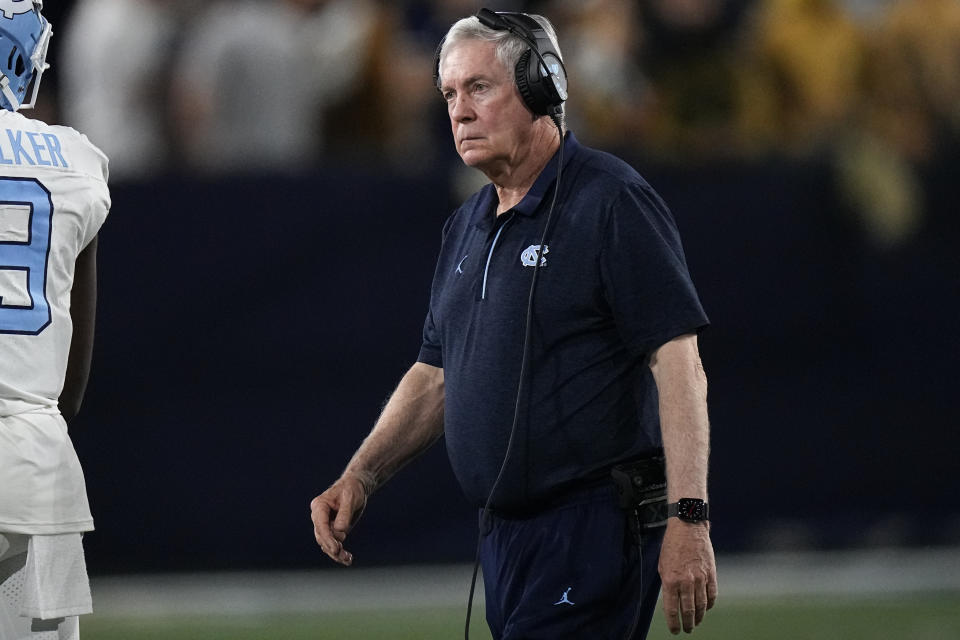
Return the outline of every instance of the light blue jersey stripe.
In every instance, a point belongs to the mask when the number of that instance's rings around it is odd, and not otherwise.
[[[485,266],[482,289],[481,300],[485,300],[488,272],[493,253],[499,238],[504,229],[513,219],[513,212],[511,212],[510,217],[507,221],[503,223],[495,236],[490,248]]]

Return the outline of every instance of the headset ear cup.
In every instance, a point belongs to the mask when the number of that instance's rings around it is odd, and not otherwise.
[[[542,99],[538,99],[534,94],[529,81],[529,67],[532,51],[528,48],[521,56],[518,61],[515,68],[515,78],[518,89],[525,103],[535,115],[546,115],[547,111],[544,105]]]

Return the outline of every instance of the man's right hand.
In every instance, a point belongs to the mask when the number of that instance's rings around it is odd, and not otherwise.
[[[348,566],[353,563],[353,555],[343,548],[343,542],[362,514],[369,496],[401,467],[424,451],[443,435],[444,383],[443,369],[417,361],[403,377],[384,409],[374,428],[355,453],[341,477],[329,488],[311,501],[311,517],[317,542],[325,553],[336,562]]]
[[[324,492],[312,500],[310,504],[315,537],[322,550],[333,560],[345,566],[351,566],[354,556],[343,547],[343,542],[350,531],[359,519],[366,505],[367,493],[363,484],[357,476],[350,474],[345,474]]]

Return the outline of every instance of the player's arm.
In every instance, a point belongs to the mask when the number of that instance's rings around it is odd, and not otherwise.
[[[344,549],[342,543],[362,513],[368,497],[402,467],[432,445],[443,434],[444,380],[444,369],[417,362],[404,376],[389,400],[375,426],[356,452],[339,479],[329,488],[311,502],[311,516],[314,526],[315,537],[322,550],[335,561],[350,566],[353,555]]]
[[[653,354],[650,364],[659,393],[659,408],[666,463],[669,502],[676,502],[681,498],[699,498],[707,501],[707,476],[709,452],[709,425],[707,407],[707,382],[698,351],[696,335],[688,334],[677,338],[663,345]],[[702,621],[705,611],[713,606],[717,596],[717,580],[714,554],[709,534],[709,523],[688,523],[675,518],[669,518],[660,557],[659,570],[662,578],[664,610],[670,631],[676,635],[682,629],[689,632]]]
[[[91,364],[95,325],[97,290],[97,272],[96,268],[98,239],[96,235],[91,242],[81,252],[76,260],[74,279],[71,295],[71,314],[73,331],[64,386],[59,399],[60,410],[65,420],[69,423],[79,411],[86,388]]]

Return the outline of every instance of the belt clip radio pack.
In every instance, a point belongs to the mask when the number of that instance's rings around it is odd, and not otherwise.
[[[637,541],[644,531],[665,526],[667,521],[666,510],[667,495],[666,490],[665,459],[662,454],[616,465],[611,470],[611,474],[618,491],[620,507],[627,512],[631,531]]]

